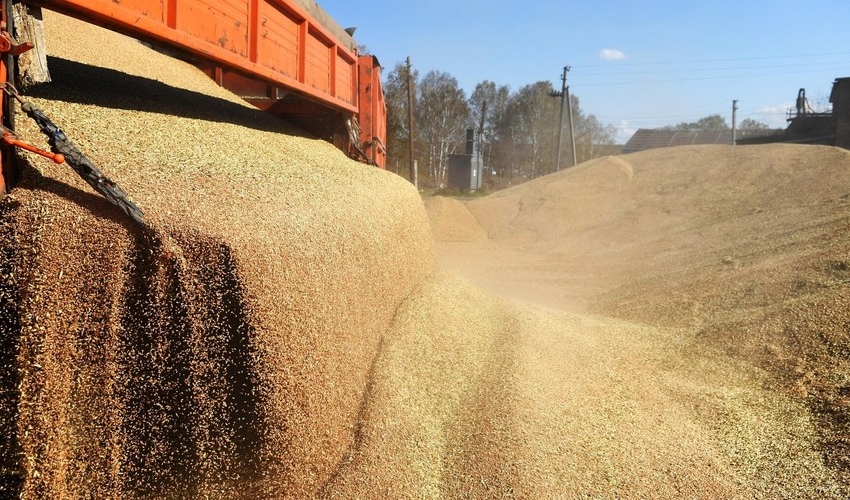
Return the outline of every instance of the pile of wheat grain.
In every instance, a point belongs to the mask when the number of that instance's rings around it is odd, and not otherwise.
[[[427,215],[417,192],[399,177],[349,161],[328,144],[308,137],[245,105],[194,69],[126,38],[55,15],[45,17],[54,83],[28,89],[25,98],[43,108],[145,210],[151,229],[140,230],[66,168],[29,155],[21,183],[2,204],[0,391],[0,492],[25,498],[847,498],[846,460],[848,260],[848,154],[828,147],[681,148],[599,160],[472,202],[429,199]],[[39,137],[33,125],[20,118],[17,132],[27,140]],[[440,263],[469,278],[434,269],[433,229]]]
[[[848,415],[850,411],[850,363],[848,359],[850,312],[850,152],[823,146],[771,145],[744,147],[712,146],[663,149],[624,156],[604,158],[485,197],[463,203],[431,202],[428,206],[449,206],[458,214],[430,220],[474,220],[467,232],[487,232],[488,240],[459,242],[437,226],[433,228],[440,262],[497,294],[577,313],[601,315],[657,327],[656,334],[670,327],[680,331],[667,341],[676,349],[675,357],[660,356],[674,384],[665,390],[690,412],[692,422],[711,430],[730,473],[759,496],[815,498],[846,495],[850,478]],[[744,373],[758,376],[740,385]],[[809,428],[807,437],[788,435]]]
[[[351,161],[325,141],[305,137],[287,125],[243,103],[190,66],[152,51],[134,40],[48,12],[44,19],[53,83],[26,89],[24,98],[44,110],[90,158],[131,196],[145,213],[151,229],[143,231],[66,168],[29,155],[19,185],[3,203],[4,300],[18,312],[3,323],[3,339],[14,338],[4,349],[4,409],[16,422],[4,429],[4,480],[26,498],[237,497],[310,497],[327,481],[353,442],[373,360],[398,305],[433,264],[433,248],[418,192],[400,177]],[[46,146],[34,125],[20,114],[17,129],[21,138]]]

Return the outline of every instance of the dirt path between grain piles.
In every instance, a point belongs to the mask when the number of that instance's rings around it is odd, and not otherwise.
[[[467,205],[438,200],[465,243],[447,243],[435,223],[440,261],[484,288],[432,267],[433,248],[425,212],[414,190],[392,175],[352,163],[324,143],[303,137],[245,106],[194,70],[123,38],[57,16],[47,16],[55,83],[28,94],[147,211],[154,231],[140,233],[66,170],[32,157],[21,185],[3,205],[2,303],[3,353],[3,422],[3,490],[29,498],[416,498],[426,497],[625,498],[844,497],[847,492],[840,443],[846,384],[847,236],[847,155],[823,148],[688,149],[596,162]],[[723,174],[751,162],[748,179]],[[38,137],[32,126],[18,125],[25,138]]]

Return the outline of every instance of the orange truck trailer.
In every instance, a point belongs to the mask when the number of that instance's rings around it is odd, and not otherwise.
[[[379,61],[372,55],[358,55],[351,29],[344,30],[312,0],[27,0],[23,3],[48,9],[137,38],[192,62],[222,86],[254,105],[332,143],[353,157],[384,168],[386,160],[386,109],[380,78]],[[3,15],[0,37],[0,84],[13,81],[14,57],[29,47],[17,44],[12,34],[11,0],[0,0]],[[1,93],[3,99],[2,112],[5,126],[11,128],[12,95]],[[15,177],[5,158],[0,157],[4,166],[1,190],[9,191]],[[8,158],[11,154],[8,141],[0,154]]]

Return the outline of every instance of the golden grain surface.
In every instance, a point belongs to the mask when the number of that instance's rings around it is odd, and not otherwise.
[[[850,492],[848,456],[850,258],[850,153],[835,148],[790,146],[676,148],[601,159],[473,201],[426,199],[395,175],[350,161],[335,149],[249,107],[192,68],[121,36],[47,12],[45,23],[53,84],[27,89],[24,97],[43,109],[144,210],[151,227],[137,228],[66,168],[29,155],[20,184],[1,205],[0,411],[4,415],[0,491],[28,498],[846,498]],[[18,133],[36,143],[39,132],[19,116]]]
[[[850,478],[848,451],[850,307],[850,152],[825,146],[772,145],[747,147],[709,146],[674,148],[603,158],[477,200],[428,203],[442,214],[431,217],[439,262],[504,300],[539,304],[590,320],[596,316],[625,323],[583,327],[565,347],[551,326],[529,330],[524,338],[539,337],[542,356],[529,364],[547,374],[538,387],[556,393],[542,400],[553,402],[559,392],[575,390],[578,376],[554,382],[577,367],[568,350],[601,357],[585,367],[595,379],[581,395],[587,402],[598,396],[617,410],[585,412],[581,430],[595,436],[593,443],[607,442],[605,460],[597,459],[577,489],[555,488],[571,497],[653,497],[841,498],[847,495]],[[553,419],[557,406],[526,421],[550,421],[545,440],[555,443],[567,424]],[[487,233],[487,238],[457,238],[456,220],[474,221],[464,234]],[[589,467],[583,459],[549,476],[555,479]],[[585,437],[579,430],[559,442],[568,451]],[[546,494],[528,489],[528,498]]]
[[[30,155],[19,185],[5,202],[5,260],[12,298],[20,312],[20,333],[13,359],[18,368],[17,448],[3,451],[25,470],[24,498],[101,497],[310,497],[325,483],[353,441],[353,428],[366,390],[371,362],[400,302],[433,266],[433,246],[418,192],[398,176],[351,161],[326,142],[300,135],[295,129],[239,101],[189,65],[157,53],[131,39],[49,13],[45,22],[54,83],[25,90],[26,99],[42,109],[144,210],[150,229],[138,228],[67,168]],[[37,129],[21,114],[16,128],[21,137],[45,145]]]

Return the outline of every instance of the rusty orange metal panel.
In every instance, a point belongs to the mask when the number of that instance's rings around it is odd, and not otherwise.
[[[166,7],[169,2],[165,1],[157,1],[153,2],[149,0],[121,0],[120,2],[124,8],[138,13],[143,16],[157,20],[166,20]]]
[[[258,18],[259,0],[248,0],[248,34],[247,38],[248,44],[248,59],[253,62],[257,62],[258,24]]]
[[[346,54],[336,50],[335,71],[335,95],[344,101],[354,104],[356,97],[356,64],[354,60],[348,58]]]
[[[324,93],[331,95],[331,64],[332,58],[329,43],[318,37],[314,31],[310,29],[306,40],[305,57],[305,67],[304,82]]]
[[[241,0],[182,0],[176,3],[176,30],[192,34],[199,39],[219,46],[229,52],[248,58],[248,29],[249,23],[248,2]]]
[[[0,200],[13,186],[14,182],[13,178],[15,173],[14,170],[13,157],[11,151],[11,147],[0,148]],[[7,113],[7,109],[11,109],[10,104],[12,98],[4,93],[0,93],[0,125],[12,127],[8,121],[12,117]],[[6,54],[0,54],[0,85],[6,85],[8,76],[8,67],[7,63],[10,61]],[[0,5],[0,10],[5,6]]]
[[[358,93],[360,112],[359,116],[360,128],[360,146],[373,161],[381,168],[386,168],[386,109],[385,98],[381,84],[381,68],[376,57],[369,55],[358,57],[359,86]]]
[[[298,19],[291,13],[285,11],[274,4],[267,2],[260,2],[258,14],[257,51],[257,63],[277,71],[286,76],[294,79],[298,79],[298,52],[300,33],[300,25],[306,21],[302,19]]]

